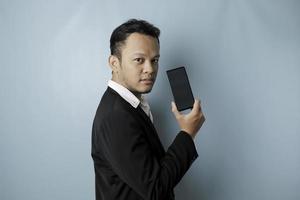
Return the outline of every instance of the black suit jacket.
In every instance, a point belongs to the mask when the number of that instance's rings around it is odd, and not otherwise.
[[[103,96],[97,109],[93,124],[92,135],[92,157],[94,162],[96,191],[96,200],[165,200],[174,199],[174,194],[173,189],[186,172],[194,160],[198,157],[193,140],[186,132],[180,131],[166,152],[161,143],[154,126],[149,118],[140,107],[134,108],[116,92],[112,88],[108,87]]]

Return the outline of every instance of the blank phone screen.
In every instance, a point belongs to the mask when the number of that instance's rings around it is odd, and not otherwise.
[[[186,71],[184,67],[181,67],[173,69],[167,71],[167,73],[170,84],[174,99],[175,102],[178,110],[180,111],[191,108],[193,107],[194,99]]]

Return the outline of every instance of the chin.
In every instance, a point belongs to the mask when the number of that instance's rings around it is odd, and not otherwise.
[[[143,92],[143,94],[146,94],[151,92],[151,90],[146,90],[148,91]]]
[[[147,89],[141,90],[141,92],[139,92],[143,94],[150,93],[152,91],[152,87]]]

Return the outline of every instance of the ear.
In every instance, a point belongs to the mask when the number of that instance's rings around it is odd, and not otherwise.
[[[110,55],[108,60],[110,68],[111,68],[113,72],[117,72],[118,71],[120,66],[120,62],[117,56],[113,55]]]

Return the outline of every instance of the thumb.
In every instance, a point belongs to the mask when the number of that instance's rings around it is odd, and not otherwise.
[[[200,105],[200,101],[197,99],[195,99],[194,102],[192,112],[195,113],[199,112],[200,108],[201,109]]]
[[[180,114],[175,103],[175,102],[172,101],[171,104],[172,108],[172,112],[173,112],[176,118],[177,118],[181,115]]]

